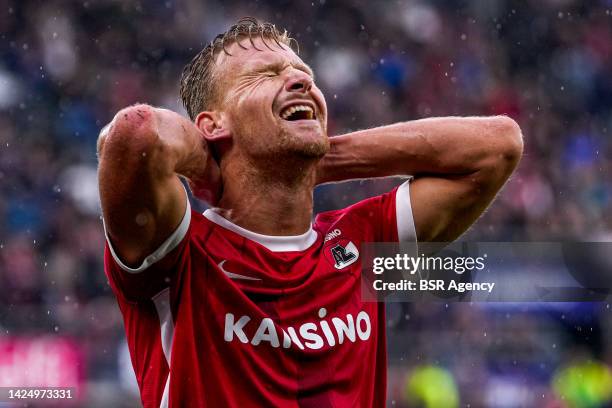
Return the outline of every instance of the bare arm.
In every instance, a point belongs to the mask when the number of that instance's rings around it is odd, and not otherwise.
[[[101,132],[98,142],[99,168],[99,184],[103,215],[108,233],[119,256],[129,265],[137,265],[167,239],[181,222],[186,206],[186,196],[178,175],[186,177],[202,191],[210,191],[208,199],[214,203],[214,194],[219,188],[219,169],[210,155],[200,131],[192,122],[174,112],[145,105],[136,105],[121,110]]]
[[[505,116],[491,117],[459,117],[433,118],[395,124],[352,133],[331,138],[331,149],[319,166],[318,183],[340,181],[350,179],[380,177],[395,175],[415,175],[415,180],[411,186],[411,202],[419,241],[452,241],[467,229],[487,207],[508,178],[520,160],[523,146],[521,131],[516,122]]]

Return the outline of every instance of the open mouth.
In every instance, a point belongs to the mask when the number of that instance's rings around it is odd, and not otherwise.
[[[311,106],[300,104],[296,105],[293,105],[286,108],[280,113],[281,118],[288,121],[307,120],[311,120],[316,119],[316,116],[314,110]]]

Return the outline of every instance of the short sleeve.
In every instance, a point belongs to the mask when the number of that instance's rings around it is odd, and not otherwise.
[[[129,301],[137,301],[143,299],[150,299],[164,289],[177,279],[186,261],[192,213],[189,201],[187,198],[185,212],[179,225],[176,229],[155,251],[145,258],[139,266],[132,268],[126,265],[119,257],[114,249],[105,227],[104,227],[106,239],[104,259],[104,268],[110,284],[115,294]]]
[[[379,242],[391,242],[416,243],[417,239],[415,225],[413,217],[410,194],[410,183],[413,178],[409,178],[403,183],[389,192],[381,195],[372,197],[361,201],[341,211],[344,214],[348,214],[355,223],[366,223],[368,228],[362,228],[364,235],[369,236],[370,241]]]

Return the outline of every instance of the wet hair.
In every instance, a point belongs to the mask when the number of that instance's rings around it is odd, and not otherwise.
[[[190,61],[183,69],[180,84],[180,96],[183,104],[192,120],[194,120],[200,112],[211,109],[217,101],[218,96],[216,82],[214,76],[214,68],[217,55],[222,51],[226,54],[231,55],[227,49],[231,44],[236,43],[243,49],[248,49],[240,42],[247,38],[253,48],[262,50],[255,45],[253,38],[260,38],[262,42],[268,49],[272,49],[269,43],[273,42],[279,47],[287,46],[293,50],[292,43],[296,46],[296,53],[299,49],[297,41],[289,36],[287,30],[280,31],[273,24],[266,22],[261,22],[252,17],[243,17],[235,24],[230,27],[226,32],[219,34]]]

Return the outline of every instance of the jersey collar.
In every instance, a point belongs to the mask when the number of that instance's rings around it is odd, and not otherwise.
[[[302,251],[306,250],[314,244],[317,238],[317,234],[311,224],[308,230],[304,234],[291,236],[273,236],[256,233],[236,225],[219,214],[212,209],[208,209],[202,214],[210,221],[243,237],[256,242],[273,252],[279,252]]]

